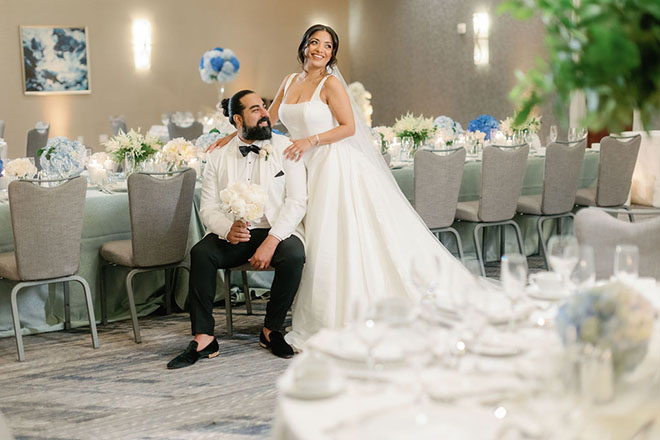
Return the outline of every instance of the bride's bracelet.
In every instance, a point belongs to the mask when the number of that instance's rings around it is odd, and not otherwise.
[[[320,143],[319,137],[317,133],[315,136],[314,134],[314,139],[313,141],[311,136],[306,139],[311,143],[309,144],[313,147],[314,147],[318,146]]]

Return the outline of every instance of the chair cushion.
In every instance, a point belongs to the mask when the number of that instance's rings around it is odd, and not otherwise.
[[[542,197],[541,193],[536,195],[529,195],[521,196],[518,201],[516,210],[521,213],[528,214],[538,215],[542,215],[541,207]]]
[[[0,277],[11,280],[16,281],[21,281],[18,273],[15,255],[12,251],[8,253],[0,253]]]
[[[456,219],[474,222],[479,222],[481,221],[478,216],[479,210],[479,200],[475,200],[473,201],[459,202],[457,205],[455,217]]]
[[[596,206],[596,193],[597,189],[594,187],[592,188],[582,188],[577,190],[575,201],[576,205],[589,206]]]
[[[135,267],[133,259],[132,245],[131,240],[121,240],[119,241],[115,241],[104,243],[101,248],[100,251],[101,256],[108,262],[119,265],[129,267]]]

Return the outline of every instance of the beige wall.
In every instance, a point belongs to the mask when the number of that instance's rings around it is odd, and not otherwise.
[[[82,135],[88,147],[99,150],[98,135],[109,133],[109,115],[125,114],[129,127],[142,127],[144,131],[154,124],[160,124],[160,113],[179,110],[200,111],[211,108],[217,101],[216,87],[202,82],[197,69],[199,59],[205,51],[217,46],[228,47],[235,51],[242,66],[238,79],[228,85],[226,95],[246,87],[272,98],[284,76],[297,69],[296,50],[303,32],[310,25],[317,22],[327,23],[336,30],[345,43],[348,39],[348,0],[323,1],[319,0],[199,0],[186,2],[173,0],[116,0],[112,1],[72,0],[0,0],[0,118],[6,121],[5,137],[9,145],[9,158],[25,155],[26,131],[40,120],[51,122],[50,136],[62,135],[74,139]],[[79,25],[88,26],[92,93],[88,95],[27,96],[23,94],[18,25]],[[152,25],[152,66],[149,72],[136,72],[133,63],[131,25],[135,18],[149,19]],[[339,64],[344,72],[349,73],[349,60],[345,45]]]

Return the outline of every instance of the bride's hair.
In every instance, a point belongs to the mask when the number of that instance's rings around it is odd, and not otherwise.
[[[244,108],[243,104],[241,102],[242,97],[248,94],[256,93],[250,90],[242,90],[237,92],[229,98],[223,99],[221,104],[223,109],[224,116],[228,117],[231,124],[235,126],[235,123],[233,119],[233,115],[242,115]]]
[[[326,69],[331,68],[337,63],[336,55],[339,47],[339,39],[335,31],[331,27],[320,24],[315,24],[308,29],[304,34],[298,49],[297,57],[299,62],[304,66],[305,60],[304,50],[308,47],[311,36],[318,31],[325,31],[330,34],[332,41],[332,52],[330,60],[326,65]]]

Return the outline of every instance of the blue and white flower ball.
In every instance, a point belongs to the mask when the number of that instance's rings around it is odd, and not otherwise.
[[[468,125],[468,131],[473,132],[479,131],[485,134],[485,139],[488,140],[490,139],[490,129],[499,129],[499,124],[497,120],[493,117],[489,115],[480,115],[476,118],[470,121]]]
[[[50,174],[65,177],[73,176],[82,172],[87,162],[87,152],[85,147],[79,141],[72,141],[65,137],[55,137],[48,140],[46,147],[39,151],[39,158],[40,164],[43,170]]]
[[[452,130],[454,134],[462,134],[463,130],[462,126],[459,122],[455,121],[451,118],[443,115],[438,117],[434,120],[434,124],[438,129],[440,131]]]
[[[212,83],[216,81],[223,82],[228,82],[232,81],[237,77],[240,66],[239,62],[232,50],[218,47],[204,53],[200,60],[199,68],[201,79],[207,83]]]
[[[213,131],[208,133],[204,134],[197,138],[195,145],[197,147],[206,149],[212,144],[219,139],[224,136],[218,131]]]

